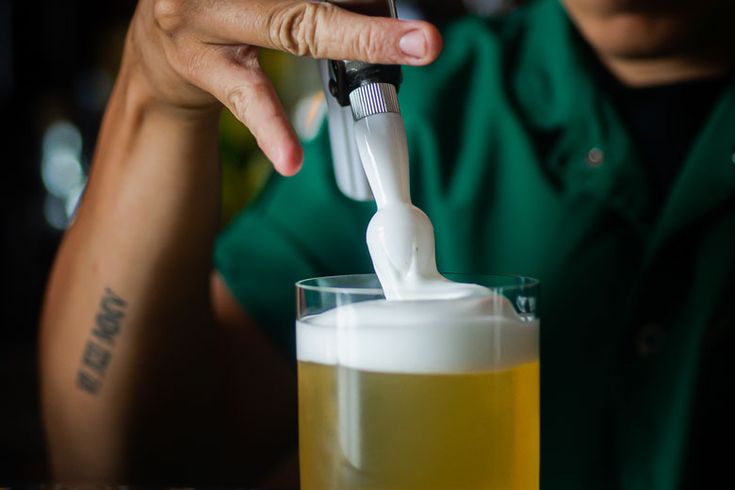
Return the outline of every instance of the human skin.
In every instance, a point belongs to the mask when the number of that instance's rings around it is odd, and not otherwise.
[[[271,84],[258,66],[257,47],[263,46],[308,56],[420,65],[431,62],[440,52],[441,39],[435,28],[426,22],[371,18],[353,14],[328,4],[293,0],[143,1],[138,4],[126,39],[121,68],[103,120],[90,179],[75,220],[63,239],[49,280],[41,321],[40,363],[44,419],[54,479],[71,483],[214,484],[249,484],[278,462],[295,441],[295,380],[291,366],[238,306],[211,267],[212,246],[219,222],[218,120],[224,106],[253,132],[261,148],[281,174],[295,174],[301,163],[302,151]]]
[[[730,0],[561,0],[575,24],[602,61],[620,80],[631,86],[652,86],[690,79],[714,77],[730,69],[735,51],[735,32],[729,26],[735,14],[735,3]]]
[[[295,376],[289,364],[239,306],[210,264],[219,215],[218,118],[224,106],[249,127],[277,171],[288,176],[298,171],[303,155],[273,88],[257,64],[257,46],[265,46],[301,55],[420,65],[437,58],[442,42],[435,28],[423,22],[364,18],[325,4],[292,0],[223,0],[215,3],[203,0],[141,0],[130,25],[121,67],[102,125],[88,186],[75,220],[63,239],[49,280],[41,322],[40,364],[44,418],[54,479],[71,483],[248,484],[278,466],[295,438]],[[635,8],[652,2],[601,0],[564,0],[573,20],[604,62],[624,81],[640,86],[720,73],[728,66],[702,39],[730,39],[726,31],[710,32],[718,23],[712,18],[727,2],[704,0],[661,17],[661,11]]]

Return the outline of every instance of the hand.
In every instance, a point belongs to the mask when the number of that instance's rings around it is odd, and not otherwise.
[[[254,134],[260,147],[280,174],[291,175],[298,171],[303,157],[301,147],[272,85],[259,66],[258,47],[277,49],[301,56],[335,59],[350,59],[377,63],[423,65],[434,61],[441,49],[441,38],[435,27],[423,21],[407,21],[358,15],[325,2],[293,0],[140,0],[128,35],[123,62],[123,72],[141,75],[155,101],[168,108],[181,109],[188,115],[218,111],[223,104]]]

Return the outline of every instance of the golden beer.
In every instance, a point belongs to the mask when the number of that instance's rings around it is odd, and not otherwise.
[[[498,294],[449,300],[412,302],[376,300],[342,304],[313,315],[301,316],[296,325],[297,340],[301,490],[537,490],[539,486],[539,392],[538,319],[531,315],[518,315],[509,301]]]
[[[412,374],[372,372],[310,362],[299,362],[299,409],[301,481],[303,490],[444,490],[455,489],[478,490],[529,490],[539,488],[539,362],[534,361],[506,369],[478,373]]]

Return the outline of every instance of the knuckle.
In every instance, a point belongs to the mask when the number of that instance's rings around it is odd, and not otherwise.
[[[356,37],[355,39],[354,52],[365,59],[374,58],[385,55],[386,49],[390,44],[386,42],[385,37],[382,30],[372,24],[364,27]]]
[[[232,61],[239,66],[250,70],[254,72],[260,71],[260,66],[258,56],[258,49],[252,46],[246,45],[236,46],[231,55]]]
[[[268,107],[266,101],[270,94],[268,87],[268,83],[264,80],[257,80],[242,86],[235,87],[228,92],[226,97],[227,103],[235,115],[254,132],[258,132],[257,121],[262,120],[266,114],[264,114],[264,107]]]
[[[251,98],[249,93],[242,88],[237,88],[230,91],[227,95],[227,103],[234,114],[238,118],[247,125],[249,121],[248,120],[249,107],[251,104]]]
[[[163,31],[169,34],[173,34],[181,28],[185,21],[184,8],[185,1],[181,0],[155,0],[153,3],[153,17],[157,26]]]
[[[318,42],[318,34],[321,26],[328,24],[330,18],[335,12],[334,6],[327,3],[317,3],[306,2],[289,6],[275,11],[270,22],[270,34],[273,44],[294,55],[303,56],[320,57],[322,50]]]

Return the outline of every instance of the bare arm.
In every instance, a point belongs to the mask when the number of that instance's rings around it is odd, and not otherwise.
[[[223,104],[253,131],[261,147],[279,172],[292,175],[300,166],[301,150],[271,85],[258,67],[256,46],[266,46],[301,54],[372,61],[422,64],[431,61],[441,48],[437,32],[425,23],[367,19],[327,5],[289,0],[230,0],[214,2],[147,0],[139,4],[128,35],[122,66],[103,122],[90,180],[75,222],[63,240],[50,278],[42,317],[40,350],[43,408],[55,478],[73,482],[153,481],[148,470],[180,466],[180,477],[192,483],[207,470],[222,475],[227,467],[249,461],[256,467],[268,464],[287,443],[293,427],[294,380],[287,366],[243,312],[239,310],[220,280],[211,278],[211,251],[219,214],[217,139],[219,109]],[[423,56],[407,56],[399,49],[401,35],[411,31],[424,34]],[[228,434],[236,451],[223,446],[217,434]],[[198,460],[202,473],[187,463]]]
[[[133,411],[150,402],[151,392],[177,374],[186,374],[182,364],[197,353],[194,349],[197,342],[209,347],[195,350],[213,355],[214,331],[207,284],[211,268],[209,256],[217,224],[218,206],[217,136],[216,111],[209,114],[176,114],[173,109],[153,107],[135,74],[123,67],[104,120],[92,175],[76,220],[63,241],[50,280],[42,320],[41,359],[44,412],[55,476],[66,480],[121,478],[129,437],[136,416]],[[202,370],[211,365],[206,358],[201,361]],[[180,165],[189,159],[197,164]]]

